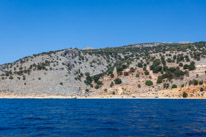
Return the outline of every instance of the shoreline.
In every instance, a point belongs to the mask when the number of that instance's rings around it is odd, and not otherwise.
[[[206,99],[206,98],[200,97],[202,98],[198,97],[191,97],[193,98],[189,97],[188,98],[172,97],[154,97],[150,96],[146,97],[134,96],[131,95],[131,96],[126,95],[128,96],[121,95],[123,96],[118,95],[120,96],[113,96],[115,95],[107,96],[109,95],[105,96],[101,96],[103,95],[97,96],[49,96],[43,95],[45,96],[29,95],[22,96],[18,95],[0,95],[0,99]]]

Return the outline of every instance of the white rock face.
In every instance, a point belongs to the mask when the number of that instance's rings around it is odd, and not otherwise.
[[[0,82],[0,93],[16,94],[25,95],[41,95],[39,94],[46,95],[81,95],[85,93],[85,88],[91,88],[84,84],[85,76],[83,75],[87,72],[89,72],[91,76],[101,73],[107,69],[107,62],[102,56],[98,56],[86,54],[84,54],[80,51],[75,49],[67,49],[60,51],[54,52],[41,54],[25,58],[11,64],[7,64],[0,67],[0,73],[1,77]],[[6,76],[5,72],[11,72],[10,76]],[[20,73],[22,74],[17,74],[17,72]]]

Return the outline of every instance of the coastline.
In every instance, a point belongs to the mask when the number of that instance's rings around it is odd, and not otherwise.
[[[96,96],[61,96],[55,95],[51,96],[43,95],[21,95],[23,96],[17,95],[0,95],[0,99],[206,99],[206,98],[202,97],[189,97],[185,98],[179,97],[153,97],[151,96],[145,97],[124,95],[110,95],[102,96],[104,95]]]

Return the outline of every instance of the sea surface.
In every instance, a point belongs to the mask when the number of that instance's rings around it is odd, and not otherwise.
[[[197,136],[206,136],[206,100],[186,99],[144,99],[0,99],[0,136],[19,136],[17,137],[30,136],[36,137],[43,136],[100,136],[104,137],[109,136],[126,136],[155,137],[168,136],[166,137],[174,136],[178,137]]]

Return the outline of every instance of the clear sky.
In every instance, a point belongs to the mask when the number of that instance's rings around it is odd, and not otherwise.
[[[20,58],[36,53],[73,47],[82,48],[89,46],[100,48],[114,46],[121,46],[134,43],[151,42],[170,42],[189,41],[193,42],[200,41],[206,41],[206,0],[0,0],[0,64],[14,61]]]

